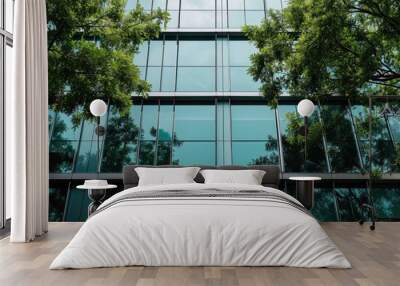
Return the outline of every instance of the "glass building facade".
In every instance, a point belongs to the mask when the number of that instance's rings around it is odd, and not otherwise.
[[[400,138],[400,117],[383,117],[379,115],[387,99],[372,98],[372,110],[367,102],[351,102],[339,96],[325,102],[317,102],[316,109],[309,121],[307,145],[307,159],[305,155],[303,119],[295,112],[299,98],[286,96],[281,98],[276,109],[269,108],[258,91],[259,84],[248,75],[249,57],[255,50],[240,31],[240,27],[245,24],[256,24],[264,18],[267,9],[281,9],[284,4],[279,0],[219,0],[215,1],[163,0],[139,0],[148,12],[158,7],[170,11],[171,20],[160,38],[144,43],[133,60],[140,68],[142,77],[151,83],[152,89],[147,99],[132,97],[133,104],[129,114],[122,116],[115,110],[111,101],[107,114],[101,118],[101,125],[106,128],[106,134],[100,138],[101,160],[97,161],[97,140],[93,122],[85,121],[74,127],[70,116],[60,113],[49,112],[50,170],[50,221],[77,221],[86,219],[88,200],[86,193],[75,188],[85,179],[95,176],[96,170],[100,169],[100,176],[122,187],[121,172],[125,164],[154,165],[245,165],[272,164],[280,166],[282,173],[281,189],[295,196],[295,185],[287,178],[294,174],[317,174],[324,179],[316,185],[316,203],[312,212],[318,219],[326,221],[348,221],[357,220],[360,214],[359,201],[365,197],[371,200],[376,207],[379,219],[395,220],[400,218],[400,192],[398,163]],[[374,172],[381,174],[380,179],[369,185],[368,176],[370,161]],[[391,99],[390,104],[395,108],[400,106],[400,99]],[[368,132],[370,115],[372,115],[372,135]],[[128,1],[127,10],[135,6],[137,1]]]

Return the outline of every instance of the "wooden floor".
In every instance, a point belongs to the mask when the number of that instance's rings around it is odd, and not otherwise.
[[[48,266],[81,226],[81,223],[51,223],[49,232],[46,236],[28,244],[10,244],[7,237],[0,241],[0,286],[32,285],[66,285],[70,286],[91,285],[128,285],[145,286],[164,285],[169,286],[192,285],[206,286],[219,285],[233,286],[238,285],[249,286],[274,285],[366,285],[380,285],[385,286],[400,285],[400,223],[378,223],[376,231],[371,232],[366,225],[360,226],[356,223],[324,223],[323,227],[344,253],[352,264],[353,268],[348,270],[334,269],[311,269],[280,267],[134,267],[91,269],[85,270],[48,270]]]

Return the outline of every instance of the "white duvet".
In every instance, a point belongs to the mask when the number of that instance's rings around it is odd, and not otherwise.
[[[255,199],[236,199],[228,198],[186,198],[181,200],[174,198],[153,199],[137,201],[124,201],[111,206],[88,219],[68,245],[51,264],[49,269],[105,267],[136,265],[155,266],[279,266],[351,268],[350,264],[314,218],[290,205]],[[104,202],[100,208],[131,192],[163,190],[202,190],[212,188],[231,190],[260,190],[282,195],[294,201],[295,199],[276,189],[250,185],[226,184],[195,184],[170,185],[132,188],[119,193]]]

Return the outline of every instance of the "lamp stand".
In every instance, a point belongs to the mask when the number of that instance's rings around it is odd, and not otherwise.
[[[307,138],[308,132],[307,128],[308,129],[307,125],[308,121],[307,118],[309,117],[305,116],[304,119],[304,131],[305,141],[304,158],[304,171],[306,171],[307,154]]]

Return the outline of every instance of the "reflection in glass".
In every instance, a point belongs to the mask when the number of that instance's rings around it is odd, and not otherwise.
[[[156,142],[154,141],[140,141],[139,160],[139,164],[146,165],[154,165],[155,163],[155,150]]]
[[[176,71],[176,67],[166,67],[164,66],[162,70],[162,77],[161,90],[170,92],[175,91],[175,83]]]
[[[215,8],[215,1],[205,0],[182,0],[181,3],[181,9],[184,10],[214,10]]]
[[[215,142],[183,142],[178,146],[173,146],[173,156],[172,163],[178,165],[215,165]]]
[[[283,0],[267,0],[266,3],[266,7],[269,11],[269,9],[281,10],[282,9],[282,5],[281,1]],[[285,0],[283,1],[286,2]]]
[[[323,105],[321,109],[321,116],[323,121],[327,142],[327,150],[332,172],[341,172],[360,173],[362,170],[358,156],[355,139],[352,129],[352,123],[346,106],[340,105]]]
[[[151,85],[151,91],[155,92],[160,91],[161,77],[161,66],[157,67],[150,67],[150,65],[147,69],[147,75],[146,79]]]
[[[134,63],[139,66],[146,66],[147,62],[148,44],[148,42],[145,42],[139,46],[138,52],[134,57]]]
[[[308,120],[307,153],[307,163],[304,162],[304,148],[305,144],[304,129],[304,119],[299,116],[296,110],[296,105],[278,105],[279,114],[279,118],[282,137],[283,153],[285,168],[285,172],[302,172],[306,170],[308,172],[328,172],[322,137],[322,127],[319,121],[317,109]]]
[[[259,87],[259,83],[253,80],[253,78],[249,75],[247,71],[247,67],[231,67],[230,69],[231,87],[231,91],[248,91],[246,92],[254,91],[252,92],[258,91]]]
[[[246,10],[264,10],[264,0],[246,0]],[[268,1],[270,0],[266,0]]]
[[[187,140],[215,140],[215,105],[199,105],[195,106],[191,105],[176,105],[175,110],[175,131],[177,138],[184,141]]]
[[[233,164],[238,165],[257,165],[270,164],[277,165],[279,162],[278,147],[277,140],[273,140],[266,142],[236,141],[232,142],[232,148]]]
[[[229,0],[228,3],[228,9],[231,10],[244,10],[244,0]]]
[[[144,140],[154,140],[156,136],[157,125],[158,117],[158,105],[143,105],[142,120],[142,130],[141,139]]]
[[[261,23],[265,18],[265,16],[264,11],[246,11],[246,24],[249,25],[257,25]]]
[[[74,172],[83,173],[93,173],[97,172],[97,141],[80,141],[78,156],[77,155]],[[102,148],[101,144],[99,148]]]
[[[345,188],[335,187],[336,196],[337,200],[339,215],[339,221],[355,221],[359,220],[362,214],[360,207],[361,198],[366,198],[366,201],[368,201],[368,193],[366,188],[355,188],[357,187],[349,188],[351,187]]]
[[[74,156],[77,147],[78,141],[64,140],[52,140],[49,147],[49,173],[68,173],[72,172]]]
[[[320,221],[337,221],[338,219],[336,213],[335,201],[335,197],[332,188],[326,187],[328,188],[315,188],[314,198],[315,202],[314,206],[311,211],[314,217]]]
[[[245,20],[244,11],[228,11],[228,24],[230,28],[240,28],[245,25]]]
[[[229,62],[230,66],[249,66],[250,64],[250,56],[254,53],[256,52],[256,48],[250,42],[242,40],[230,40],[229,43]]]
[[[180,27],[183,28],[215,28],[215,12],[213,11],[181,11],[180,14]]]
[[[67,192],[68,184],[61,184],[56,186],[52,186],[52,183],[50,183],[49,190],[49,218],[48,216],[49,221],[54,222],[58,222],[63,221],[63,217],[65,206],[67,196]]]
[[[164,41],[158,40],[153,40],[155,41],[150,41],[149,54],[148,61],[148,65],[151,66],[160,66],[162,62],[163,42]]]
[[[178,61],[180,66],[215,66],[215,41],[204,40],[200,41],[188,40],[181,40],[179,43],[179,57]]]
[[[168,10],[179,10],[180,0],[168,0]]]
[[[178,28],[179,18],[179,11],[169,11],[168,10],[170,19],[167,24],[167,28]],[[170,2],[169,0],[168,3]]]
[[[166,40],[164,44],[164,54],[163,65],[166,66],[176,66],[177,50],[177,41],[175,40]]]
[[[388,185],[390,186],[383,186],[373,187],[372,192],[373,201],[375,206],[378,219],[400,219],[400,189],[397,185],[397,187]]]
[[[215,67],[178,67],[177,87],[177,91],[215,91]]]

